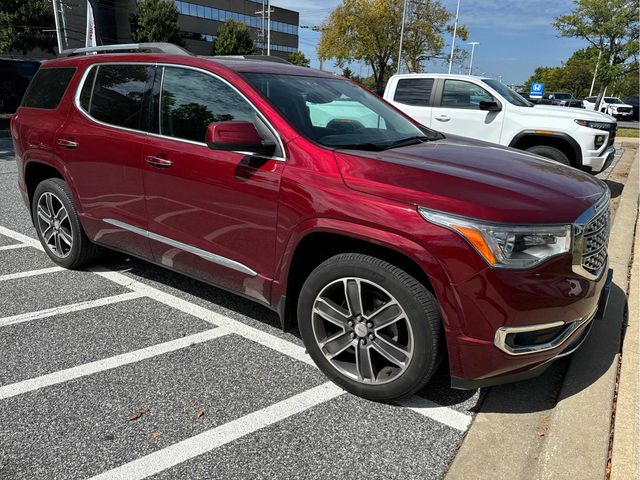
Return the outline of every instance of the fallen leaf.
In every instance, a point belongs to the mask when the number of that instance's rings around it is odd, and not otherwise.
[[[130,416],[129,416],[128,420],[130,421],[134,421],[139,419],[143,416],[147,414],[148,414],[148,409],[145,408],[138,411],[138,412]]]
[[[544,429],[543,428],[539,428],[541,429],[538,429],[536,433],[537,433],[537,435],[541,437],[544,436],[545,436],[546,433]]]
[[[202,410],[198,410],[197,412],[196,410],[196,417],[199,418],[203,416],[204,416],[204,412]]]
[[[157,431],[155,431],[151,433],[151,437],[155,440],[158,439],[161,435],[161,433]]]

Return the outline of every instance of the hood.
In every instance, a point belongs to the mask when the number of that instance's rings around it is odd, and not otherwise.
[[[536,104],[533,108],[533,112],[538,114],[542,113],[545,117],[551,114],[557,118],[564,118],[573,120],[578,119],[605,122],[616,122],[615,118],[609,115],[591,110],[571,107],[562,107],[551,105],[542,105]]]
[[[370,194],[446,212],[490,221],[516,223],[572,223],[609,188],[603,182],[592,176],[570,167],[513,149],[449,134],[445,139],[380,152],[336,151],[335,157],[345,183],[351,189]]]

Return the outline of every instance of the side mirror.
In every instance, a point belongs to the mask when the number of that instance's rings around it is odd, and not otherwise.
[[[205,141],[208,147],[215,150],[236,151],[249,152],[262,155],[270,156],[275,153],[275,144],[263,144],[260,138],[258,131],[253,123],[245,121],[223,121],[221,122],[212,122],[208,127],[205,136]]]
[[[479,108],[480,110],[497,112],[502,110],[501,105],[494,101],[480,101],[479,104]]]

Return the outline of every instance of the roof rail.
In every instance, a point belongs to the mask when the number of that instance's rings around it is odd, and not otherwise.
[[[259,55],[217,55],[215,56],[202,56],[202,58],[213,59],[240,59],[258,61],[263,61],[276,63],[291,64],[290,62],[280,57],[275,56]]]
[[[64,50],[59,56],[66,57],[87,54],[127,52],[134,53],[161,53],[179,55],[193,55],[192,53],[176,45],[169,43],[159,43],[118,44]]]

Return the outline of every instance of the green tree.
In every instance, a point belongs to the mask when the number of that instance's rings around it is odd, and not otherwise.
[[[37,47],[53,54],[56,43],[55,32],[50,31],[55,28],[52,4],[51,0],[1,0],[0,5],[0,52],[6,52],[14,50],[26,54]]]
[[[227,20],[218,31],[217,38],[214,42],[212,50],[212,55],[247,55],[254,54],[256,50],[253,40],[251,39],[248,27],[243,23],[233,20]]]
[[[597,51],[601,52],[601,59],[598,71],[598,80],[600,84],[597,105],[601,100],[608,85],[627,74],[632,66],[630,60],[637,60],[638,56],[640,32],[640,22],[638,13],[640,6],[640,0],[574,0],[574,10],[569,14],[556,18],[554,25],[559,31],[562,36],[581,38],[585,40]]]
[[[372,68],[376,91],[380,91],[383,87],[387,77],[395,71],[399,46],[404,0],[343,0],[341,5],[334,9],[322,25],[322,34],[318,48],[318,57],[323,60],[336,59],[338,66],[342,68],[351,61],[362,61]],[[443,34],[447,32],[452,15],[442,5],[440,0],[424,0],[420,2],[412,2],[406,17],[403,50],[403,59],[412,71],[420,71],[425,60],[436,58],[445,58],[441,55],[444,44]],[[466,37],[466,29],[458,27]]]
[[[174,2],[171,0],[139,0],[137,3],[137,9],[135,13],[130,16],[132,39],[136,42],[167,42],[179,45],[183,45],[183,36],[178,26],[177,21],[179,14]]]
[[[305,56],[303,52],[299,51],[297,51],[289,55],[289,62],[295,65],[296,65],[309,68],[310,64],[310,60]]]

